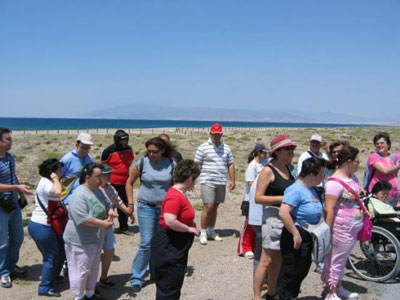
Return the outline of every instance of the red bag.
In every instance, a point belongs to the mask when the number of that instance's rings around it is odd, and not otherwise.
[[[68,221],[68,213],[67,209],[61,200],[53,201],[55,200],[49,200],[48,203],[48,208],[46,209],[39,197],[36,193],[36,197],[40,206],[47,216],[47,223],[50,224],[57,235],[62,235],[64,232],[66,225]]]
[[[68,221],[68,212],[65,206],[62,202],[63,201],[55,201],[49,200],[48,209],[48,214],[47,223],[51,225],[53,228],[56,234],[61,235],[64,233],[65,228]]]
[[[335,177],[331,177],[327,180],[332,180],[337,182],[341,184],[346,189],[355,197],[360,207],[364,214],[363,215],[363,226],[359,233],[358,234],[357,239],[362,242],[368,241],[372,236],[372,228],[373,226],[372,221],[367,213],[366,214],[367,210],[363,202],[360,198],[358,194],[347,184],[340,179]]]

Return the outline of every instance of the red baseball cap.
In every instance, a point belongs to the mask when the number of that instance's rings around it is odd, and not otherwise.
[[[223,133],[223,130],[221,125],[217,123],[215,123],[215,124],[211,126],[210,132],[212,133],[216,133],[221,134]]]

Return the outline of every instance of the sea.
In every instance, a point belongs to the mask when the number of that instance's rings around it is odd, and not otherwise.
[[[231,121],[211,121],[167,120],[118,119],[72,118],[8,118],[0,117],[0,127],[5,127],[15,131],[16,130],[65,130],[69,129],[73,130],[80,129],[116,129],[121,128],[125,129],[130,128],[179,128],[201,128],[208,127],[217,122],[221,124],[225,127],[251,127],[255,128],[266,127],[300,127],[304,128],[313,127],[345,127],[372,126],[365,124],[352,124],[314,123],[276,122],[253,122]]]

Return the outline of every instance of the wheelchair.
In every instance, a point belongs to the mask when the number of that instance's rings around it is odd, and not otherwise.
[[[398,214],[375,214],[373,221],[372,235],[371,239],[365,242],[358,242],[355,246],[348,259],[348,264],[355,273],[360,277],[365,280],[377,282],[383,282],[391,279],[397,276],[400,272],[400,222],[388,221],[387,218],[399,218]],[[368,198],[362,199],[368,208]],[[400,208],[395,208],[397,212]]]

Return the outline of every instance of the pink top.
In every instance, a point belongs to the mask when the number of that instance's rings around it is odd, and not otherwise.
[[[369,185],[368,190],[371,192],[374,185],[381,180],[385,180],[391,183],[392,188],[389,194],[389,199],[397,199],[397,177],[398,173],[397,171],[393,173],[387,174],[383,174],[376,169]],[[370,174],[372,174],[374,164],[381,162],[384,166],[388,167],[395,166],[395,163],[391,155],[384,157],[381,156],[377,153],[371,153],[368,159],[368,167],[370,171]],[[399,159],[400,159],[400,153],[392,153]]]
[[[335,218],[338,217],[343,218],[353,223],[358,223],[362,220],[363,216],[357,201],[353,194],[344,188],[344,186],[338,182],[334,181],[327,181],[325,185],[325,195],[331,195],[339,198],[338,203],[334,209]],[[340,179],[347,184],[358,194],[361,190],[356,176],[352,174],[352,178],[345,179],[341,178]]]

